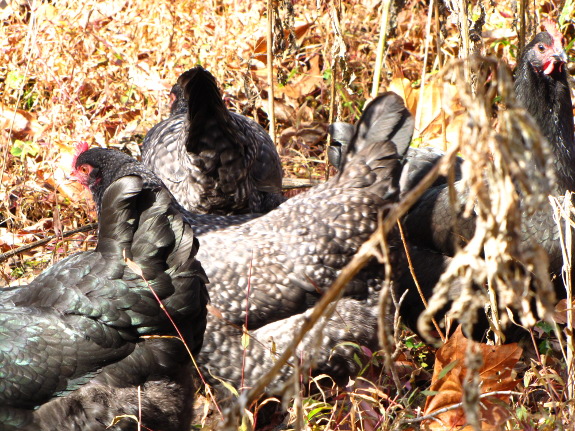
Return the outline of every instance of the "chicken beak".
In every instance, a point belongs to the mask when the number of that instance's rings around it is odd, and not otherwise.
[[[562,49],[556,49],[552,55],[550,60],[545,63],[545,68],[544,73],[547,75],[551,74],[555,70],[562,72],[563,65],[567,63],[567,57],[566,52]]]
[[[556,64],[566,64],[568,59],[567,56],[566,52],[564,50],[560,50],[562,51],[555,52],[552,56]]]

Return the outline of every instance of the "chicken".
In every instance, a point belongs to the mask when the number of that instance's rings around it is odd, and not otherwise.
[[[177,379],[187,370],[189,359],[181,342],[173,339],[149,340],[141,337],[156,335],[178,335],[157,300],[161,300],[174,322],[182,328],[184,339],[192,352],[196,354],[201,346],[206,323],[207,279],[199,262],[195,258],[199,245],[191,229],[172,205],[169,193],[136,172],[109,177],[104,181],[91,182],[92,169],[81,161],[87,152],[78,156],[76,174],[84,183],[100,191],[100,213],[98,243],[95,250],[75,254],[57,263],[37,277],[30,285],[0,290],[1,309],[0,340],[0,429],[6,430],[104,430],[119,415],[139,415],[137,386],[142,385],[142,423],[146,426],[161,426],[163,430],[187,430],[189,426],[189,409],[180,397],[192,395],[192,386],[183,386]],[[137,429],[133,421],[124,419],[111,429]]]
[[[234,387],[250,386],[274,363],[269,346],[281,351],[314,305],[362,245],[377,228],[381,216],[397,198],[402,155],[406,152],[413,129],[413,120],[400,97],[392,93],[386,93],[373,101],[366,109],[357,127],[356,135],[348,147],[344,165],[339,175],[289,200],[267,214],[236,225],[238,216],[218,216],[187,214],[186,219],[199,234],[201,261],[210,280],[209,290],[212,306],[219,311],[208,316],[208,323],[202,351],[196,359],[205,379],[215,386],[223,397],[230,393],[221,382],[226,381]],[[358,370],[353,358],[353,347],[340,344],[347,341],[376,347],[377,298],[384,274],[383,265],[373,260],[346,287],[345,296],[338,306],[338,311],[327,323],[318,357],[319,371],[341,378]],[[274,393],[293,371],[287,366],[268,389]],[[247,351],[242,345],[242,324],[250,331],[251,339]],[[301,352],[312,356],[313,337],[307,337]],[[94,171],[105,176],[105,167],[94,164]],[[219,225],[228,227],[209,228],[215,216]]]
[[[227,381],[237,388],[252,385],[274,362],[271,345],[280,353],[311,308],[377,227],[380,216],[397,198],[402,155],[406,152],[413,129],[413,120],[400,98],[393,93],[387,93],[375,100],[367,107],[357,127],[357,132],[348,149],[343,168],[339,175],[305,193],[295,196],[275,210],[250,222],[201,235],[202,259],[211,282],[210,291],[213,306],[221,312],[222,318],[209,316],[206,341],[197,362],[207,380],[224,391],[219,379]],[[383,267],[374,260],[346,286],[345,297],[338,305],[338,310],[327,324],[314,372],[324,372],[341,381],[358,369],[353,360],[353,347],[341,344],[347,341],[376,348],[377,296],[382,283]],[[268,389],[275,394],[293,370],[287,367]],[[302,356],[313,356],[313,344],[310,336],[299,349]],[[248,328],[252,338],[247,349],[241,346],[242,324]]]
[[[181,205],[195,214],[225,214],[264,213],[276,207],[284,200],[281,194],[282,178],[282,169],[279,156],[272,141],[263,128],[247,117],[228,111],[223,101],[214,77],[206,70],[198,66],[181,75],[171,93],[173,100],[170,117],[153,127],[147,134],[142,145],[142,161],[160,177]]]
[[[445,154],[444,152],[430,147],[409,147],[405,156],[405,164],[402,170],[400,181],[400,198],[415,187],[423,178],[441,159]],[[342,156],[345,152],[347,147],[353,136],[355,130],[353,125],[345,122],[335,122],[329,126],[329,133],[331,137],[331,143],[328,149],[328,157],[331,164],[338,170],[341,168]],[[464,161],[461,157],[456,157],[454,165],[454,175],[456,179],[461,179],[461,168]],[[447,178],[440,175],[430,187],[441,186],[447,184]]]
[[[566,190],[575,190],[575,153],[573,111],[566,69],[566,54],[562,47],[562,37],[554,26],[546,23],[547,30],[536,35],[526,47],[519,58],[515,74],[515,90],[518,100],[534,119],[542,134],[552,146],[557,182],[553,186],[555,194],[564,194]],[[460,207],[454,210],[451,206],[447,178],[440,176],[411,209],[403,221],[411,256],[418,281],[425,295],[429,298],[435,285],[448,265],[456,250],[456,242],[463,246],[473,235],[475,230],[475,215],[465,216],[463,207],[467,199],[467,191],[460,179],[463,160],[456,157],[454,174],[456,190]],[[543,246],[549,257],[551,274],[556,275],[557,293],[564,292],[560,274],[563,262],[558,229],[550,208],[531,215],[523,220],[521,238],[525,244],[535,241]],[[442,157],[442,152],[427,148],[409,148],[400,182],[401,196],[413,188]],[[416,321],[424,307],[409,272],[404,271],[397,283],[400,293],[410,290],[402,305],[401,317],[412,329],[417,330]],[[331,163],[337,167],[340,152],[351,138],[354,129],[344,123],[335,123],[330,128],[333,142],[329,154]],[[475,335],[479,337],[486,325],[477,325]],[[454,285],[450,293],[454,299],[458,294],[459,287]]]
[[[575,190],[575,152],[573,110],[565,65],[566,55],[561,44],[560,34],[550,27],[548,31],[539,33],[526,47],[519,59],[515,74],[515,90],[518,100],[531,115],[550,144],[553,151],[557,183],[553,187],[556,194],[564,194],[566,190]],[[413,242],[432,249],[452,254],[454,250],[453,227],[457,220],[459,235],[468,240],[473,234],[475,225],[473,217],[464,221],[460,215],[453,214],[450,207],[447,184],[443,184],[435,188],[431,188],[412,209],[404,221],[408,235]],[[543,246],[549,255],[551,263],[551,271],[557,273],[562,265],[558,228],[552,217],[551,210],[543,214],[537,214],[522,223],[522,236],[524,242],[535,240]],[[465,191],[456,183],[456,188],[460,194]]]
[[[519,58],[515,73],[515,91],[518,101],[534,119],[542,134],[550,144],[554,158],[554,172],[557,181],[550,186],[556,195],[562,195],[568,190],[575,190],[575,152],[573,110],[566,69],[566,54],[562,47],[561,36],[555,27],[547,24],[547,30],[536,35],[526,47]],[[467,192],[461,181],[456,181],[455,187],[460,205],[456,211],[451,207],[447,182],[430,188],[411,209],[403,221],[408,240],[414,246],[450,256],[454,255],[456,243],[464,244],[473,236],[475,229],[475,215],[464,216],[463,205],[467,198]],[[534,242],[541,245],[549,257],[549,271],[555,279],[556,292],[560,297],[565,295],[561,274],[563,263],[559,229],[553,217],[553,212],[549,206],[523,218],[521,225],[520,243],[528,246]],[[420,263],[421,269],[416,268],[416,272],[425,273],[427,283],[420,283],[426,296],[430,296],[434,285],[448,262],[448,257],[437,257],[445,264],[429,266],[429,261]],[[418,295],[414,294],[407,297],[403,304],[404,314],[411,322],[424,308]]]

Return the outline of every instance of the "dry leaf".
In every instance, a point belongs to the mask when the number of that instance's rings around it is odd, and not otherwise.
[[[456,87],[433,79],[427,82],[424,91],[423,97],[420,96],[420,89],[413,89],[409,80],[401,76],[397,76],[389,83],[388,90],[395,92],[405,100],[407,108],[415,117],[419,104],[421,109],[419,122],[416,126],[416,137],[421,137],[426,146],[430,146],[445,149],[451,145],[459,142],[459,129],[466,118],[464,109],[452,102],[452,106],[444,106],[445,102],[452,101],[456,92]],[[446,111],[452,113],[449,116]]]
[[[279,138],[280,144],[283,146],[287,146],[290,140],[295,139],[299,142],[309,147],[312,147],[320,143],[325,142],[327,131],[326,125],[322,123],[315,122],[311,123],[302,123],[297,127],[290,127],[285,129],[281,134]]]
[[[274,100],[274,111],[277,121],[287,123],[291,122],[295,115],[295,109],[284,102],[280,100]],[[265,100],[267,106],[268,102],[269,104],[268,100]],[[267,113],[267,110],[264,111]]]
[[[554,316],[554,321],[559,324],[563,325],[567,323],[567,314],[568,308],[566,299],[563,299],[559,301],[555,307]]]
[[[276,93],[276,97],[280,97],[283,95],[287,98],[296,100],[300,98],[308,95],[324,85],[324,81],[319,64],[320,58],[318,54],[309,60],[310,66],[308,70],[296,74],[284,85],[279,85],[275,76],[274,79],[274,90]],[[254,70],[253,74],[263,81],[267,81],[267,69],[261,69],[259,70]]]
[[[324,81],[319,64],[320,56],[316,55],[309,60],[310,66],[309,70],[300,74],[297,74],[294,78],[289,80],[285,86],[278,86],[277,89],[278,94],[285,94],[288,98],[298,99],[311,93],[322,86]]]
[[[411,113],[415,114],[417,108],[418,94],[418,90],[413,88],[411,82],[407,78],[401,77],[394,77],[391,81],[388,87],[388,91],[392,91],[399,95],[405,100],[406,106]]]
[[[12,136],[17,139],[26,139],[40,134],[45,130],[46,126],[41,125],[37,120],[35,115],[29,112],[19,109],[14,110],[4,105],[0,104],[0,126],[1,128],[12,132]]]
[[[267,61],[267,36],[261,36],[256,42],[254,46],[253,54],[253,58],[260,61],[265,65]],[[311,27],[312,23],[307,23],[298,25],[294,28],[294,32],[297,44],[301,45],[304,37],[310,27]],[[284,38],[287,45],[288,42],[289,32],[286,30],[284,30]]]
[[[465,366],[465,354],[468,341],[463,335],[459,326],[453,336],[437,351],[433,377],[430,389],[438,394],[427,397],[424,415],[428,415],[440,410],[462,402],[463,392],[463,385],[467,370]],[[482,394],[497,391],[508,391],[515,388],[519,381],[512,378],[513,369],[523,350],[515,343],[502,346],[491,346],[486,344],[476,343],[483,357],[483,365],[479,371]],[[438,414],[435,420],[428,420],[421,423],[426,429],[442,430],[459,429],[466,424],[464,411],[460,408]],[[481,410],[482,430],[496,430],[508,416],[507,409],[500,405],[492,402],[487,398],[483,398]],[[497,399],[504,402],[508,401],[509,396],[503,395],[495,395]],[[441,371],[448,367],[454,367],[446,373]]]

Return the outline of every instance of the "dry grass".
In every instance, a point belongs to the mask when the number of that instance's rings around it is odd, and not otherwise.
[[[258,119],[263,126],[268,125],[265,59],[265,3],[236,0],[176,1],[87,0],[50,2],[9,1],[0,12],[0,154],[0,252],[95,221],[95,216],[88,194],[67,181],[72,149],[78,141],[119,148],[138,157],[138,144],[147,130],[167,115],[168,91],[180,73],[199,63],[215,75],[231,108]],[[298,43],[277,50],[274,62],[277,80],[275,90],[278,145],[286,176],[322,179],[326,174],[325,139],[329,116],[347,121],[356,121],[370,92],[380,23],[380,3],[373,1],[317,2],[306,0],[295,2],[293,16],[281,7],[281,21],[286,31],[294,30]],[[404,334],[395,357],[395,375],[386,368],[380,353],[357,352],[365,367],[363,374],[346,388],[325,389],[290,405],[287,422],[311,429],[395,429],[407,426],[405,420],[421,413],[435,350]],[[415,92],[421,78],[426,37],[442,35],[440,60],[435,42],[429,44],[426,91],[420,102],[420,142],[444,145],[453,141],[450,126],[460,128],[463,109],[454,105],[452,117],[438,115],[440,83],[432,79],[442,64],[459,56],[458,28],[444,19],[432,22],[431,35],[425,35],[427,8],[421,1],[409,0],[396,16],[388,40],[381,89],[400,86],[413,111],[419,99]],[[530,348],[537,353],[524,360],[519,390],[524,395],[513,398],[507,429],[569,429],[572,425],[564,351],[545,325],[540,326],[541,343]],[[0,264],[1,284],[23,283],[50,264],[75,251],[94,246],[94,234],[80,233],[22,253]],[[496,6],[486,11],[484,51],[513,63],[516,43],[511,5],[498,1]],[[486,231],[507,222],[513,228],[514,220],[507,217],[509,208],[500,207],[499,219],[485,215]],[[536,9],[556,18],[560,11],[552,2],[537,2]],[[336,37],[334,16],[339,6],[342,41]],[[488,256],[494,266],[509,266],[509,262],[498,260],[502,256]],[[494,136],[482,136],[486,125],[473,133],[487,144]],[[334,76],[334,99],[329,92]],[[344,60],[331,69],[340,54]],[[567,30],[573,39],[573,24]],[[505,185],[506,178],[495,178]]]

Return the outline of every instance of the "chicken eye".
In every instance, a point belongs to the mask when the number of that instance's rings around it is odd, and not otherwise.
[[[88,175],[90,173],[90,169],[88,165],[84,164],[78,168],[78,171],[83,174]]]
[[[539,44],[538,47],[538,48],[540,52],[544,52],[545,50],[545,46],[543,44]]]

